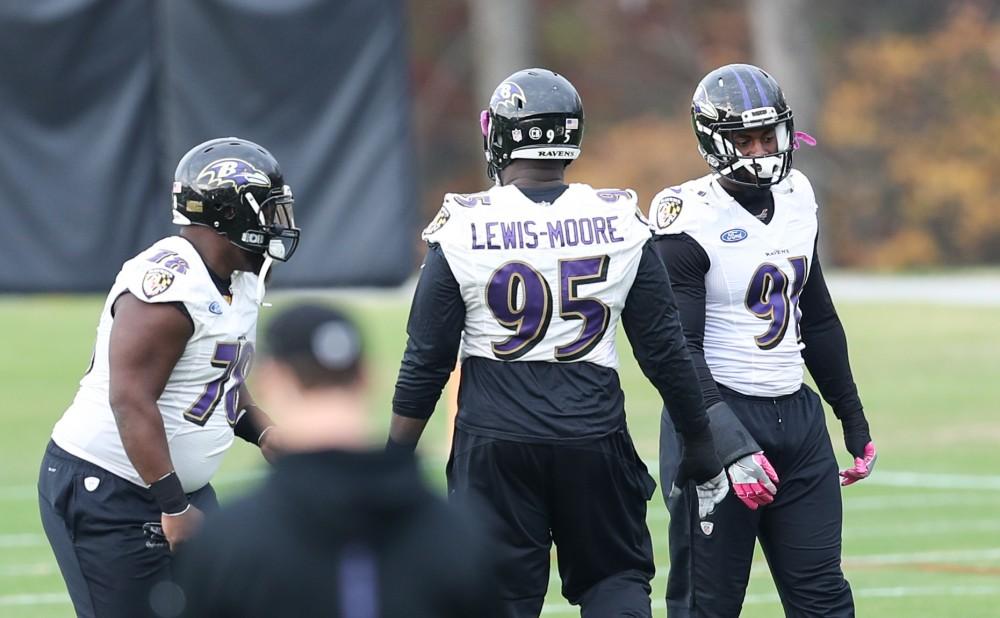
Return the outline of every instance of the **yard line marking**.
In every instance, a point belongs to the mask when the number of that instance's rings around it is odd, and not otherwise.
[[[955,596],[987,596],[1000,595],[1000,586],[981,585],[977,586],[913,586],[866,588],[857,588],[852,585],[852,591],[855,598],[881,598]],[[744,605],[775,604],[781,603],[776,593],[759,593],[747,595],[744,600]],[[580,611],[578,607],[553,603],[544,605],[542,609],[542,615],[553,615],[576,614]],[[652,602],[652,610],[662,610],[666,608],[666,602],[662,599],[657,599]]]
[[[865,486],[879,486],[950,490],[963,489],[996,492],[1000,493],[1000,475],[949,474],[883,470],[879,469],[875,474],[864,480]],[[216,477],[212,482],[213,486],[221,486],[251,482],[264,478],[268,473],[267,467],[227,473]],[[34,485],[9,485],[0,487],[0,501],[10,501],[36,499],[38,491]],[[653,477],[659,478],[658,459],[643,460]]]
[[[60,573],[55,563],[34,563],[32,564],[19,564],[12,566],[0,566],[0,577],[39,577],[52,575]]]
[[[0,548],[21,547],[30,547],[47,545],[47,541],[44,535],[32,533],[14,533],[12,534],[0,534]]]
[[[843,565],[849,569],[853,567],[939,563],[972,562],[983,560],[995,560],[1000,559],[1000,547],[982,549],[911,552],[875,554],[864,554],[843,558]],[[764,562],[757,562],[751,568],[751,575],[770,574],[768,565]],[[665,564],[656,564],[654,577],[666,576],[669,566]],[[559,575],[557,571],[550,571],[550,582],[559,582]]]
[[[60,604],[66,604],[70,603],[70,599],[67,593],[63,592],[50,592],[52,593],[0,595],[0,606],[26,606]]]
[[[938,534],[942,532],[965,532],[972,533],[1000,531],[1000,519],[979,519],[963,520],[959,519],[946,522],[921,522],[914,524],[901,524],[897,523],[882,526],[874,525],[867,525],[855,528],[845,527],[843,535],[845,539],[899,537]]]
[[[967,493],[949,494],[933,493],[933,500],[929,499],[927,494],[906,494],[891,496],[886,495],[853,497],[845,495],[843,503],[844,512],[890,510],[917,509],[925,510],[950,509],[959,506],[973,507],[980,506],[996,506],[1000,501],[1000,494],[971,494]],[[654,498],[656,505],[649,509],[646,522],[666,522],[669,518],[669,514],[662,504],[662,499]]]
[[[880,469],[864,480],[865,486],[914,487],[925,489],[962,489],[1000,491],[1000,475],[951,474],[947,473],[925,473],[921,472],[884,470]],[[659,479],[659,463],[657,459],[643,459],[644,463],[653,477]]]
[[[261,468],[227,473],[219,476],[212,480],[212,485],[216,487],[247,483],[263,479],[268,473],[267,468]],[[0,501],[22,501],[38,499],[37,488],[33,485],[9,485],[0,487]]]

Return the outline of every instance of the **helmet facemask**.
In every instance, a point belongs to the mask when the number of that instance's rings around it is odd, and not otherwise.
[[[238,239],[230,237],[232,243],[249,252],[263,254],[277,261],[287,261],[297,249],[300,233],[294,222],[294,198],[288,185],[269,190],[263,202],[258,203],[252,191],[245,192],[243,198],[252,213],[256,226],[250,225],[244,230]]]
[[[739,185],[760,188],[766,188],[778,183],[790,173],[792,159],[794,127],[791,110],[787,109],[778,115],[772,106],[748,110],[742,113],[740,120],[731,122],[704,123],[695,118],[695,130],[699,137],[699,151],[716,173]],[[761,155],[743,155],[732,138],[736,132],[773,128],[776,145],[776,152]]]

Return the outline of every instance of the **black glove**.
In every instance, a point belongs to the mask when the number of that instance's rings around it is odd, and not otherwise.
[[[683,453],[675,484],[681,488],[688,480],[693,480],[697,484],[701,484],[714,478],[723,470],[722,464],[717,454],[711,432],[707,431],[691,438],[683,437]]]
[[[862,410],[858,410],[857,412],[847,415],[841,417],[845,445],[849,453],[854,457],[865,457],[865,446],[872,441],[868,422]]]

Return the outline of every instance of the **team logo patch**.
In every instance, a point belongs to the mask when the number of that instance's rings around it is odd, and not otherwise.
[[[226,158],[212,162],[203,169],[196,178],[196,183],[199,188],[206,191],[220,188],[228,185],[240,191],[249,186],[272,187],[268,176],[244,160],[233,158]]]
[[[142,285],[142,289],[147,298],[151,298],[163,293],[171,286],[175,278],[174,272],[161,268],[153,268],[146,272],[143,278]]]
[[[221,315],[223,312],[222,306],[217,301],[213,301],[208,308],[209,312],[216,315]]]
[[[681,213],[683,204],[682,199],[674,196],[665,196],[659,200],[656,208],[655,219],[658,228],[665,229],[675,222]]]
[[[517,102],[520,101],[522,106],[527,105],[527,100],[522,88],[517,84],[513,82],[503,82],[497,88],[491,98],[490,106],[494,109],[498,106],[504,105],[513,107],[515,110],[517,107]]]
[[[719,120],[719,111],[709,99],[707,93],[703,87],[699,85],[694,97],[693,105],[695,112],[713,120]]]
[[[721,233],[720,238],[723,242],[730,243],[739,242],[747,238],[748,234],[744,229],[738,228],[734,228]]]
[[[428,225],[423,232],[424,237],[430,236],[442,228],[450,218],[450,213],[446,207],[442,206],[433,220]]]
[[[700,521],[700,527],[702,531],[706,536],[710,536],[714,530],[714,523],[710,521]]]

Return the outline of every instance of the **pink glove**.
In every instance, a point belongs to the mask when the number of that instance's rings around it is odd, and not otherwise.
[[[843,470],[839,473],[842,486],[850,485],[869,476],[873,470],[877,459],[877,454],[875,446],[873,442],[868,442],[864,448],[863,457],[856,457],[854,467]]]
[[[727,470],[735,494],[750,510],[755,510],[760,506],[769,504],[774,501],[774,496],[777,490],[778,476],[763,452],[756,452],[742,457],[730,465]]]

